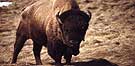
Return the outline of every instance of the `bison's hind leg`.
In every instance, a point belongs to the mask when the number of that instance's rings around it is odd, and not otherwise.
[[[23,47],[25,42],[27,39],[27,37],[23,35],[19,34],[21,35],[16,35],[16,40],[14,45],[14,49],[12,61],[11,63],[14,64],[12,63],[16,63],[17,59],[17,57],[19,53]]]
[[[42,48],[42,44],[40,42],[34,41],[33,45],[34,43],[33,50],[36,62],[36,65],[42,65],[41,58],[40,57],[40,53]]]

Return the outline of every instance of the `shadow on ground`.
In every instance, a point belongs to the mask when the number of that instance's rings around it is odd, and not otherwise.
[[[109,60],[103,59],[92,59],[94,60],[83,62],[73,62],[68,66],[72,65],[70,66],[118,66],[118,65],[108,61]],[[54,63],[50,63],[52,65],[56,65]],[[64,63],[62,66],[65,65]],[[61,66],[61,65],[60,64],[60,66]]]
[[[70,65],[79,66],[119,66],[116,64],[112,63],[105,59],[95,59],[90,61],[84,62],[79,62],[73,63]]]

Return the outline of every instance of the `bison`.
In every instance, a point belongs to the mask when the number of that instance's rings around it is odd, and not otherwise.
[[[48,0],[50,1],[45,0],[41,0],[39,1],[38,1],[24,9],[21,14],[20,23],[16,33],[16,40],[14,45],[14,49],[13,58],[11,63],[16,63],[17,59],[17,57],[23,46],[26,40],[31,39],[32,39],[33,43],[33,50],[36,62],[36,64],[41,65],[42,63],[40,57],[40,52],[43,46],[47,47],[48,53],[55,62],[57,64],[61,64],[61,60],[63,55],[65,59],[67,64],[69,64],[71,61],[72,55],[78,55],[79,53],[80,42],[83,40],[87,29],[88,29],[90,18],[91,20],[91,13],[88,11],[81,11],[76,1],[74,0]]]

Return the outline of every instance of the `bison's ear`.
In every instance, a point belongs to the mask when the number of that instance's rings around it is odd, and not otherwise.
[[[60,13],[59,11],[56,15],[56,18],[59,24],[63,24],[60,18],[59,12]]]

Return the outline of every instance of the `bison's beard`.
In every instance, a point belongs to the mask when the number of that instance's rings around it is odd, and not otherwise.
[[[80,53],[79,49],[76,49],[70,48],[68,46],[67,51],[68,53],[72,55],[76,55],[75,56],[79,54]]]

